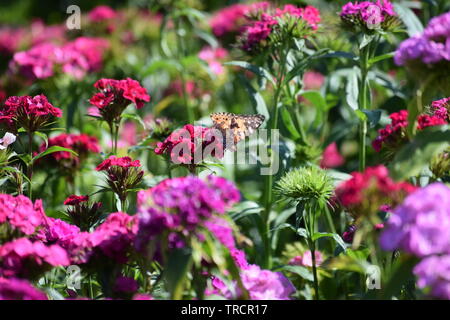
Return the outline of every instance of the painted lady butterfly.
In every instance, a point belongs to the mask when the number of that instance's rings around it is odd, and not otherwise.
[[[214,113],[210,115],[213,122],[213,127],[221,132],[223,136],[224,142],[224,149],[230,149],[234,152],[236,149],[236,144],[240,141],[244,139],[258,129],[264,121],[265,117],[259,114],[253,115],[245,115],[229,113],[225,112],[219,113]],[[230,141],[233,143],[231,145],[227,145],[226,141]]]

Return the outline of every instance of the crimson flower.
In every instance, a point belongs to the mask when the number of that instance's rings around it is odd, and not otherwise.
[[[23,128],[28,132],[35,132],[52,122],[55,117],[62,117],[62,110],[53,106],[43,94],[32,97],[30,96],[14,96],[10,97],[5,101],[4,106],[0,107],[0,123],[4,123],[16,133],[19,128]]]
[[[144,172],[140,167],[141,165],[139,160],[133,160],[129,157],[123,157],[119,158],[115,156],[111,156],[96,167],[96,171],[105,171],[106,173],[108,185],[109,185],[113,192],[117,194],[122,202],[126,200],[129,190],[135,188],[142,180]]]
[[[139,109],[143,107],[145,103],[150,101],[150,97],[146,89],[141,86],[138,81],[129,78],[122,80],[106,79],[104,78],[97,81],[94,85],[94,87],[101,91],[95,94],[90,100],[91,104],[98,108],[101,116],[107,123],[118,122],[122,113],[129,104],[132,103]]]

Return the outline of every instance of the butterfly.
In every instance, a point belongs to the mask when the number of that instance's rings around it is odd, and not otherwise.
[[[263,115],[258,114],[252,115],[235,114],[226,112],[221,112],[219,113],[214,113],[210,115],[213,122],[213,127],[221,132],[223,136],[223,141],[224,149],[230,149],[234,152],[236,149],[236,144],[250,135],[261,126],[265,119]]]

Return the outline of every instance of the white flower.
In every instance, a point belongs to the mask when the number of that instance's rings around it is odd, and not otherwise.
[[[14,134],[7,132],[1,140],[0,138],[0,150],[4,150],[5,149],[10,145],[16,141],[16,137]]]

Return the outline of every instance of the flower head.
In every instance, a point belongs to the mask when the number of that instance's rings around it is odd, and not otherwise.
[[[363,172],[353,172],[350,179],[340,184],[335,191],[338,201],[356,218],[364,216],[375,216],[380,210],[380,205],[388,204],[393,207],[401,203],[408,194],[415,191],[416,187],[404,182],[395,182],[389,177],[389,173],[386,167],[381,166],[369,167]]]
[[[166,154],[170,156],[171,161],[177,164],[198,164],[208,155],[219,158],[223,156],[223,135],[217,130],[199,126],[194,126],[189,124],[180,129],[179,129],[171,133],[164,142],[159,142],[155,151],[156,154]],[[210,153],[207,153],[208,149]]]
[[[178,243],[179,236],[185,237],[196,235],[199,227],[203,226],[210,230],[212,234],[216,235],[225,246],[234,248],[230,227],[226,221],[217,218],[241,198],[239,192],[231,182],[221,177],[211,176],[204,180],[191,176],[164,180],[153,188],[138,193],[138,206],[139,230],[136,245],[140,251],[148,244],[150,240],[155,239],[165,231],[174,233],[173,240]]]
[[[67,213],[70,218],[72,223],[77,226],[83,231],[87,231],[89,230],[98,223],[101,213],[102,202],[89,203],[89,196],[85,195],[85,196],[70,195],[64,202],[64,205],[69,206]]]
[[[0,246],[0,262],[2,275],[7,277],[34,278],[53,267],[58,266],[66,266],[70,264],[69,258],[65,250],[57,244],[48,246],[39,241],[33,242],[26,238],[19,238]]]
[[[401,249],[416,256],[421,257],[433,254],[441,254],[448,253],[450,242],[450,188],[441,183],[434,183],[423,188],[419,189],[407,197],[402,204],[398,206],[390,217],[384,230],[380,238],[380,242],[383,249],[388,250]]]
[[[150,101],[150,97],[146,89],[141,86],[138,81],[129,78],[122,80],[106,79],[104,78],[97,81],[94,85],[100,92],[95,94],[90,100],[90,103],[98,108],[100,113],[104,120],[110,123],[119,119],[122,113],[129,104],[133,103],[139,110],[143,107],[145,103]]]
[[[107,178],[108,185],[119,197],[121,201],[125,200],[130,189],[135,188],[142,180],[144,172],[141,168],[140,160],[133,160],[129,157],[123,157],[119,158],[115,156],[111,156],[98,165],[96,169],[98,171],[105,171]]]
[[[62,113],[61,109],[55,107],[49,102],[45,96],[41,94],[33,97],[29,96],[14,96],[10,97],[5,101],[4,106],[0,108],[0,122],[5,124],[16,132],[19,128],[23,128],[29,132],[35,132],[47,125],[56,117],[61,117]]]
[[[0,278],[0,300],[47,300],[46,294],[32,286],[31,283],[26,280],[19,279],[15,278]]]

